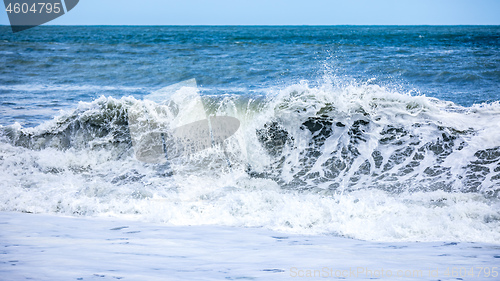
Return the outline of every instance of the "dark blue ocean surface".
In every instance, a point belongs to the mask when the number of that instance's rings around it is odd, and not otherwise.
[[[311,86],[324,83],[325,77],[335,77],[346,83],[372,83],[405,93],[422,94],[453,102],[463,106],[500,101],[500,27],[496,26],[360,26],[236,27],[187,26],[183,27],[157,26],[41,26],[14,35],[8,26],[1,26],[0,34],[0,124],[6,125],[18,122],[26,126],[33,126],[53,117],[61,109],[73,108],[78,101],[90,101],[102,95],[117,97],[132,95],[138,97],[157,89],[187,79],[196,78],[203,94],[266,94],[268,88],[283,88],[306,79]]]
[[[369,27],[357,26],[313,27],[98,27],[42,26],[14,34],[5,26],[0,30],[0,211],[10,211],[89,216],[114,216],[175,225],[218,225],[242,227],[262,227],[288,233],[335,235],[374,241],[439,241],[500,243],[500,26],[447,27]],[[234,120],[232,127],[214,121],[209,115]]]

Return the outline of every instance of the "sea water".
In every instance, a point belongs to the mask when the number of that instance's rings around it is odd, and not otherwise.
[[[500,71],[500,27],[351,27],[68,27],[44,26],[13,34],[5,27],[0,27],[0,167],[0,186],[2,278],[9,280],[30,278],[47,280],[128,279],[250,279],[261,280],[329,278],[334,279],[375,279],[495,280],[500,252]],[[199,116],[230,116],[238,119],[241,127],[221,145],[161,164],[144,163],[136,159],[127,116],[131,108],[152,106],[174,115],[183,114],[195,120]],[[191,111],[148,100],[149,95],[165,86],[194,78],[204,107]]]

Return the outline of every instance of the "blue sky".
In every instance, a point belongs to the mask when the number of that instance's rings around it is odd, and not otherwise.
[[[49,23],[59,25],[71,24],[80,25],[337,25],[342,24],[365,25],[446,25],[491,24],[500,25],[500,0],[342,0],[211,0],[180,0],[176,1],[162,0],[80,0],[79,4],[67,14]],[[6,11],[2,11],[0,15],[0,24],[5,25],[9,24]]]

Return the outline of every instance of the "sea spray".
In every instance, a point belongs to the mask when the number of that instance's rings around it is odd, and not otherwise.
[[[142,163],[135,158],[127,120],[128,109],[146,102],[130,97],[119,98],[101,97],[89,103],[80,102],[76,109],[63,112],[52,120],[33,128],[25,128],[15,125],[1,127],[0,160],[2,184],[1,209],[40,213],[56,213],[87,216],[118,216],[177,225],[193,225],[210,224],[269,228],[285,232],[307,234],[331,234],[375,241],[429,241],[440,240],[498,242],[500,238],[499,192],[500,188],[499,103],[463,107],[437,99],[400,93],[377,85],[360,83],[338,86],[333,83],[315,87],[303,82],[286,88],[269,90],[267,96],[258,98],[251,95],[202,96],[208,114],[233,116],[242,122],[240,129],[225,141],[225,152],[216,147],[200,151],[182,166],[177,165],[174,177],[165,165]],[[226,163],[227,156],[231,162],[231,169]]]

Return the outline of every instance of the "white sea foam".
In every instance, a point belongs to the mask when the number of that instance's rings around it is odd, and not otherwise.
[[[205,150],[172,166],[146,164],[136,161],[127,131],[126,112],[130,106],[143,102],[130,97],[119,99],[102,97],[90,103],[80,103],[76,110],[63,112],[53,120],[34,128],[25,129],[14,126],[1,127],[3,139],[0,143],[1,210],[40,213],[55,213],[86,216],[111,216],[172,225],[217,225],[247,227],[262,227],[287,233],[304,234],[329,234],[374,241],[459,241],[500,243],[500,204],[498,198],[499,183],[498,176],[500,136],[500,107],[498,103],[465,108],[434,99],[397,93],[376,85],[327,85],[312,87],[305,82],[277,91],[270,91],[268,99],[258,101],[239,97],[227,96],[214,102],[204,99],[209,114],[233,116],[240,120],[241,128],[221,147]],[[283,128],[282,145],[267,146],[263,142],[262,129]],[[278,140],[281,132],[267,130],[272,141]]]
[[[3,279],[10,280],[32,279],[41,280],[128,280],[254,280],[329,279],[344,278],[350,280],[371,280],[375,279],[390,280],[454,280],[458,278],[480,280],[493,280],[498,274],[498,245],[479,243],[456,243],[444,242],[422,243],[376,243],[329,236],[308,236],[294,235],[257,228],[238,228],[218,226],[189,226],[175,227],[120,219],[98,218],[75,218],[5,212],[0,212],[2,258],[0,265]]]

